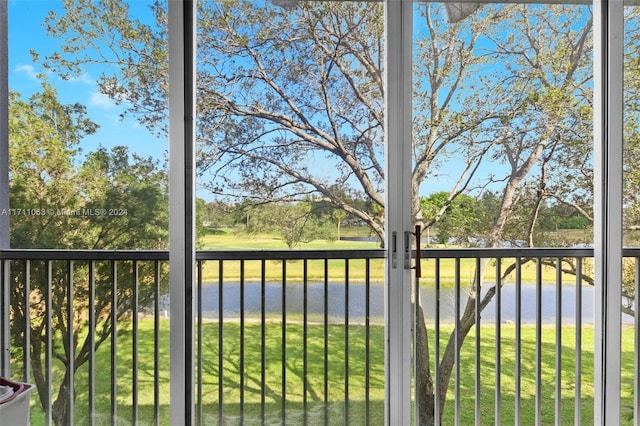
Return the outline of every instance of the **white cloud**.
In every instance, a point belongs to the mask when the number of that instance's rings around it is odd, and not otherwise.
[[[73,77],[68,80],[69,82],[76,83],[84,84],[88,85],[92,85],[92,86],[96,84],[96,81],[94,80],[85,72],[76,77]]]
[[[92,92],[89,101],[89,105],[104,109],[111,109],[116,106],[114,102],[107,96],[101,93],[97,92]]]
[[[16,72],[22,73],[32,80],[38,80],[38,77],[32,65],[28,65],[24,64],[26,65],[19,65],[13,70]]]

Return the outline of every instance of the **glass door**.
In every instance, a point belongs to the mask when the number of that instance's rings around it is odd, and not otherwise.
[[[590,420],[592,402],[585,403],[594,372],[582,364],[584,343],[594,335],[590,252],[552,250],[548,247],[586,248],[593,244],[592,11],[588,5],[441,2],[412,4],[412,170],[409,205],[412,222],[423,229],[419,238],[422,277],[413,278],[414,420],[416,424],[503,424],[519,424],[522,419],[535,418],[537,422],[563,424]]]
[[[197,231],[200,250],[196,315],[196,418],[199,423],[284,424],[384,424],[384,274],[382,244],[385,238],[384,145],[384,3],[361,1],[198,1],[197,91],[198,171]]]

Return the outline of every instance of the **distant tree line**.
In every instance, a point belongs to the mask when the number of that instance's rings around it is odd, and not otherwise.
[[[463,193],[448,204],[449,192],[435,192],[427,197],[421,197],[420,202],[423,217],[427,223],[432,223],[428,220],[443,209],[445,210],[437,222],[430,226],[431,234],[440,244],[446,244],[452,241],[456,244],[461,245],[482,246],[486,244],[499,209],[500,201],[500,193],[486,191],[475,197]],[[533,237],[535,246],[564,245],[575,243],[591,243],[590,234],[586,239],[580,238],[576,240],[569,237],[564,237],[557,232],[565,230],[592,230],[592,223],[574,208],[561,203],[551,203],[551,200],[545,200],[540,207],[539,216]],[[516,211],[508,218],[503,235],[505,242],[525,242],[528,234],[526,215],[531,210],[527,210],[522,212]],[[527,209],[525,200],[520,200],[525,206],[523,210]],[[528,204],[533,204],[535,199],[531,199]]]
[[[222,229],[250,234],[260,234],[271,233],[280,235],[291,249],[301,243],[316,239],[334,240],[340,238],[340,230],[345,227],[368,227],[367,223],[347,214],[324,199],[310,199],[304,202],[254,203],[248,201],[237,203],[197,200],[197,219],[199,235],[216,232]],[[461,194],[448,204],[449,192],[441,191],[420,198],[422,215],[426,222],[443,209],[441,216],[425,233],[430,240],[442,244],[452,244],[464,246],[485,246],[499,208],[500,193],[486,191],[477,196]],[[590,233],[586,232],[577,239],[572,236],[563,236],[559,231],[578,230],[591,231],[592,222],[579,213],[574,207],[545,200],[540,209],[534,240],[536,246],[565,245],[576,243],[590,243]],[[514,213],[509,219],[504,234],[506,242],[524,241],[527,235],[526,221]],[[354,200],[353,204],[362,203],[361,209],[366,210],[366,199]],[[370,234],[374,235],[376,230],[370,229]]]
[[[261,234],[274,234],[280,236],[291,250],[302,243],[317,239],[332,241],[342,238],[341,230],[345,227],[359,226],[370,229],[371,235],[376,235],[375,230],[368,227],[367,223],[362,221],[356,216],[349,215],[326,200],[310,197],[307,201],[287,202],[259,203],[248,201],[237,203],[232,203],[220,201],[206,201],[202,199],[197,200],[196,216],[198,233],[200,236],[225,229],[229,231],[252,235]],[[366,200],[353,199],[353,204],[362,204],[362,209],[367,209]],[[380,215],[380,221],[384,218]]]

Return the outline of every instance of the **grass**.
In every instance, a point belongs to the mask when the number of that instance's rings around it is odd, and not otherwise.
[[[250,234],[242,233],[232,230],[221,230],[214,233],[210,233],[200,236],[198,243],[203,250],[284,250],[288,249],[285,241],[276,234],[265,233],[257,234]],[[301,243],[293,249],[304,250],[323,250],[330,249],[337,250],[360,249],[375,249],[380,248],[380,244],[376,242],[335,240],[336,241],[324,240],[313,240],[313,241]]]
[[[221,231],[215,234],[209,234],[202,237],[200,242],[203,250],[287,250],[287,245],[279,238],[273,234],[243,235],[232,232]],[[359,250],[380,248],[378,244],[374,242],[314,240],[295,248],[302,250]],[[453,287],[455,282],[455,259],[441,259],[440,264],[441,285],[445,287]],[[460,259],[460,278],[463,286],[472,283],[475,271],[475,259]],[[328,273],[330,280],[341,281],[345,279],[346,271],[344,260],[331,260],[328,264]],[[351,260],[349,264],[349,279],[356,282],[365,280],[365,260]],[[303,281],[303,261],[287,261],[287,278],[290,282]],[[435,281],[435,260],[423,258],[422,262],[423,284],[432,286]],[[372,259],[370,265],[370,276],[372,281],[381,284],[384,280],[384,259]],[[315,281],[324,280],[324,261],[308,261],[308,280]],[[206,261],[203,266],[203,280],[216,282],[219,278],[219,263],[215,261]],[[240,280],[241,273],[239,261],[225,261],[223,275],[226,280]],[[265,279],[269,281],[278,281],[282,279],[282,261],[268,261]],[[261,276],[261,263],[257,261],[246,261],[244,267],[244,275],[247,280],[259,280]],[[522,265],[522,282],[533,283],[537,280],[535,263],[530,262]],[[545,284],[556,283],[555,268],[542,266],[542,279]],[[486,282],[495,280],[495,263],[489,263],[485,276]],[[564,273],[562,282],[569,283],[575,282],[575,276]],[[502,266],[503,270],[510,264],[509,259],[505,259]],[[423,256],[427,256],[429,252],[423,252]]]
[[[207,250],[287,250],[287,246],[284,241],[274,234],[249,235],[236,233],[232,231],[221,231],[215,234],[209,234],[201,237],[200,242],[202,249]],[[379,244],[374,242],[316,240],[306,243],[301,243],[295,250],[356,250],[375,249],[379,248]],[[304,275],[302,261],[287,261],[287,270],[286,277],[289,282],[301,282]],[[329,260],[328,265],[328,275],[331,280],[344,280],[346,274],[345,262],[341,260]],[[324,260],[308,261],[308,280],[314,281],[323,280],[325,275]],[[350,271],[349,278],[355,282],[362,282],[365,278],[365,260],[350,260]],[[241,274],[240,261],[224,261],[224,280],[240,280]],[[265,280],[270,281],[278,281],[282,279],[282,261],[268,261],[266,267],[266,273]],[[261,261],[246,261],[244,265],[244,277],[248,280],[259,280],[261,276]],[[208,261],[203,263],[203,280],[208,281],[217,281],[219,277],[219,261]],[[383,282],[384,277],[384,259],[373,259],[371,263],[370,275],[373,281]]]
[[[283,350],[281,324],[271,322],[266,325],[265,384],[261,385],[261,327],[259,323],[246,323],[244,331],[244,368],[240,370],[240,325],[237,321],[224,323],[223,332],[222,365],[219,361],[218,322],[203,323],[202,360],[202,415],[204,424],[217,424],[220,383],[218,379],[220,364],[224,372],[223,389],[223,424],[238,424],[238,418],[243,413],[246,424],[261,424],[261,387],[265,390],[266,424],[275,419],[281,419],[283,402],[286,409],[287,424],[300,424],[303,402],[302,392],[303,332],[301,324],[288,324],[286,328],[287,338]],[[326,410],[331,423],[342,423],[346,411],[344,402],[345,390],[349,393],[348,415],[351,425],[364,418],[365,363],[364,358],[365,326],[349,326],[349,352],[348,387],[345,372],[345,326],[331,325],[328,330],[328,389]],[[153,355],[156,350],[153,346],[153,320],[141,320],[137,334],[139,341],[138,359],[139,371],[139,425],[153,424]],[[310,416],[317,420],[325,414],[324,393],[324,327],[311,325],[308,329],[308,367],[307,410]],[[132,332],[121,332],[118,338],[117,379],[117,416],[123,424],[130,424],[132,417]],[[384,332],[382,327],[371,327],[370,390],[370,416],[372,424],[382,424],[384,405]],[[110,345],[107,341],[97,352],[96,369],[96,409],[98,418],[107,421],[111,410],[109,401],[111,389]],[[168,424],[169,402],[169,321],[161,320],[160,367],[160,405],[161,424]],[[88,383],[88,368],[86,364],[76,373],[75,380],[79,392],[75,403],[77,424],[86,424],[88,395],[83,384]],[[43,414],[34,396],[32,400],[32,425],[44,424]],[[286,380],[282,380],[282,350],[286,355]],[[55,363],[54,376],[59,378],[61,373],[60,363]],[[244,392],[244,406],[240,406],[240,389]],[[310,424],[321,424],[310,418]]]
[[[217,424],[220,415],[225,425],[239,424],[241,414],[248,425],[261,424],[261,388],[265,393],[265,424],[281,423],[283,403],[286,410],[286,424],[301,424],[303,413],[303,330],[301,324],[287,324],[286,329],[286,345],[282,346],[282,328],[281,323],[268,321],[265,330],[265,362],[266,381],[261,385],[261,328],[258,322],[246,322],[244,334],[244,364],[241,369],[240,346],[241,338],[239,322],[227,322],[223,324],[222,364],[219,363],[218,340],[219,324],[214,322],[203,323],[202,360],[202,416],[204,424]],[[328,329],[328,404],[324,404],[324,326],[310,325],[307,331],[307,409],[309,424],[324,424],[325,408],[331,424],[343,424],[346,415],[350,425],[364,424],[365,348],[365,331],[363,326],[353,325],[349,327],[349,366],[345,371],[345,326],[331,324]],[[160,358],[160,424],[168,424],[169,402],[169,325],[167,320],[161,320],[160,347],[153,348],[153,321],[145,319],[140,321],[138,336],[139,425],[151,424],[153,419],[153,354],[158,349]],[[495,364],[496,350],[495,327],[481,326],[480,357],[481,394],[480,403],[482,424],[494,424],[496,387]],[[515,412],[515,326],[506,324],[501,327],[501,369],[500,384],[501,424],[513,424]],[[383,424],[384,400],[384,331],[382,326],[371,326],[369,413],[372,425]],[[542,424],[553,424],[555,415],[555,396],[556,330],[552,327],[542,327],[541,393]],[[132,417],[132,332],[125,330],[118,335],[117,382],[117,415],[122,424],[130,424]],[[535,327],[526,325],[522,330],[522,365],[521,404],[522,419],[525,424],[533,423],[535,415]],[[475,416],[475,345],[472,330],[461,351],[460,406],[461,424],[473,424]],[[562,327],[562,334],[562,399],[561,424],[573,424],[574,404],[575,327]],[[97,424],[108,423],[110,409],[110,344],[106,343],[97,351],[96,368],[96,396]],[[587,424],[593,420],[593,327],[585,327],[583,331],[582,356],[582,423]],[[623,332],[623,405],[631,405],[633,390],[633,328],[625,328]],[[87,406],[87,365],[82,365],[75,377],[78,393],[75,403],[77,424],[86,424]],[[455,385],[451,382],[443,425],[454,424],[453,394]],[[43,424],[43,415],[34,395],[32,402],[32,425]],[[223,373],[222,413],[218,412],[220,384],[217,377],[221,366]],[[282,351],[286,356],[286,380],[282,379]],[[441,336],[443,345],[451,330],[443,328]],[[60,364],[54,364],[54,377],[60,378]],[[349,395],[348,406],[344,402],[346,390]],[[240,405],[242,391],[245,404]],[[429,336],[433,339],[433,330],[429,329]]]

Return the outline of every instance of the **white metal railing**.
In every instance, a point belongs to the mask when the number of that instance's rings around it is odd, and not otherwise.
[[[197,252],[196,304],[194,308],[196,408],[193,418],[200,424],[284,422],[288,423],[349,423],[356,418],[367,424],[381,424],[384,419],[383,289],[382,278],[371,277],[371,262],[384,262],[385,251],[307,251]],[[414,304],[416,319],[424,313],[432,387],[433,405],[415,404],[414,422],[421,425],[429,418],[436,424],[592,423],[594,417],[593,372],[594,295],[592,284],[593,249],[525,249],[422,249],[422,277],[415,281],[414,291],[421,296],[421,304]],[[31,417],[45,424],[70,424],[84,420],[90,425],[107,415],[113,423],[123,419],[159,424],[166,423],[168,400],[168,253],[163,251],[105,251],[1,250],[2,284],[0,307],[3,319],[1,365],[17,380],[41,383],[32,409],[44,405],[44,412]],[[624,249],[624,256],[631,264],[631,282],[625,284],[623,327],[623,412],[638,413],[640,402],[638,387],[638,289],[640,249]],[[418,374],[415,399],[427,398]],[[332,277],[328,269],[338,261],[341,277]],[[321,276],[309,277],[310,266],[320,264]],[[67,406],[55,405],[65,391]]]

